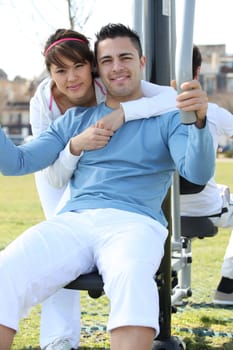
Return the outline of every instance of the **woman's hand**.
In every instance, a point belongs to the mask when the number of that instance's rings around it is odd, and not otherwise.
[[[107,145],[111,137],[113,136],[114,132],[111,130],[107,130],[93,125],[88,128],[78,135],[72,138],[71,137],[70,146],[70,152],[74,155],[80,156],[78,155],[80,155],[82,151],[99,149]]]
[[[70,144],[70,152],[74,155],[79,156],[82,151],[99,149],[107,145],[110,139],[113,135],[115,131],[121,127],[125,123],[124,113],[123,109],[120,107],[102,118],[94,125],[88,128],[80,134],[72,138]]]
[[[124,124],[125,120],[124,112],[122,108],[120,107],[102,118],[96,123],[96,126],[103,129],[115,131],[121,127]]]

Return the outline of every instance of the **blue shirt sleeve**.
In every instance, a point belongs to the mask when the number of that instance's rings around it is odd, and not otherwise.
[[[175,122],[174,118],[172,118],[170,127],[169,147],[172,157],[176,165],[176,167],[180,175],[192,182],[201,185],[207,183],[210,178],[214,175],[215,165],[215,155],[213,141],[211,133],[210,133],[207,120],[204,128],[198,129],[194,124],[190,125],[186,125]],[[188,137],[183,137],[185,133]]]
[[[22,175],[35,172],[48,166],[54,162],[58,156],[61,150],[63,150],[69,140],[72,136],[77,125],[78,117],[75,123],[72,122],[76,111],[68,111],[65,115],[59,118],[49,126],[47,130],[42,133],[36,138],[29,142],[21,146],[17,146],[5,135],[4,131],[0,128],[0,170],[3,175]]]

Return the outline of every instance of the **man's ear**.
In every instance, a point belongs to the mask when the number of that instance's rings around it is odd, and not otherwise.
[[[196,75],[195,79],[199,80],[200,73],[201,69],[201,66],[198,66],[196,71]]]
[[[146,57],[145,56],[141,56],[140,61],[141,68],[144,68],[146,64]]]

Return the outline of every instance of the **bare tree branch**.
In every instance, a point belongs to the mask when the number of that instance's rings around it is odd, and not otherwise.
[[[64,1],[50,0],[0,0],[0,16],[1,28],[2,34],[9,27],[14,28],[15,32],[9,30],[9,35],[3,36],[2,45],[7,48],[7,55],[2,55],[1,64],[3,69],[10,65],[9,60],[6,56],[12,57],[9,53],[12,48],[16,35],[20,37],[15,46],[19,46],[20,54],[16,64],[11,65],[13,72],[16,68],[20,72],[22,66],[28,75],[30,70],[33,71],[34,65],[41,66],[43,63],[43,58],[41,54],[45,43],[49,35],[59,28],[71,28],[86,33],[84,28],[94,11],[96,0],[68,0]],[[38,54],[34,62],[30,61],[29,55],[22,53],[32,51]],[[29,61],[28,65],[24,65],[27,60]]]
[[[92,14],[95,2],[95,0],[90,1],[90,0],[88,2],[84,0],[67,0],[68,7],[68,11],[70,27],[71,29],[75,29],[77,27],[82,30]]]

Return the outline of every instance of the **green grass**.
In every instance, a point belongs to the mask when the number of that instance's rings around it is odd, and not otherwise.
[[[33,175],[21,177],[6,177],[0,176],[0,250],[15,238],[27,228],[40,221],[43,219],[43,215],[35,187]]]
[[[193,295],[186,301],[185,306],[179,307],[177,313],[172,314],[172,334],[182,337],[186,343],[188,350],[205,350],[210,349],[233,350],[233,333],[232,329],[233,313],[233,308],[225,308],[214,306],[212,302],[212,296],[220,277],[220,272],[223,256],[229,239],[230,231],[221,229],[215,237],[202,240],[195,240],[193,244],[192,285]],[[28,227],[42,220],[43,216],[35,188],[33,175],[22,177],[6,177],[0,176],[0,250]],[[109,349],[109,335],[105,330],[108,313],[108,302],[105,296],[97,300],[89,298],[86,292],[81,292],[82,327],[80,349]],[[29,316],[20,322],[20,331],[15,338],[12,350],[39,350],[39,337],[40,305],[33,308]],[[217,162],[216,176],[219,183],[228,183],[233,192],[233,179],[232,175],[233,165],[232,161]]]

